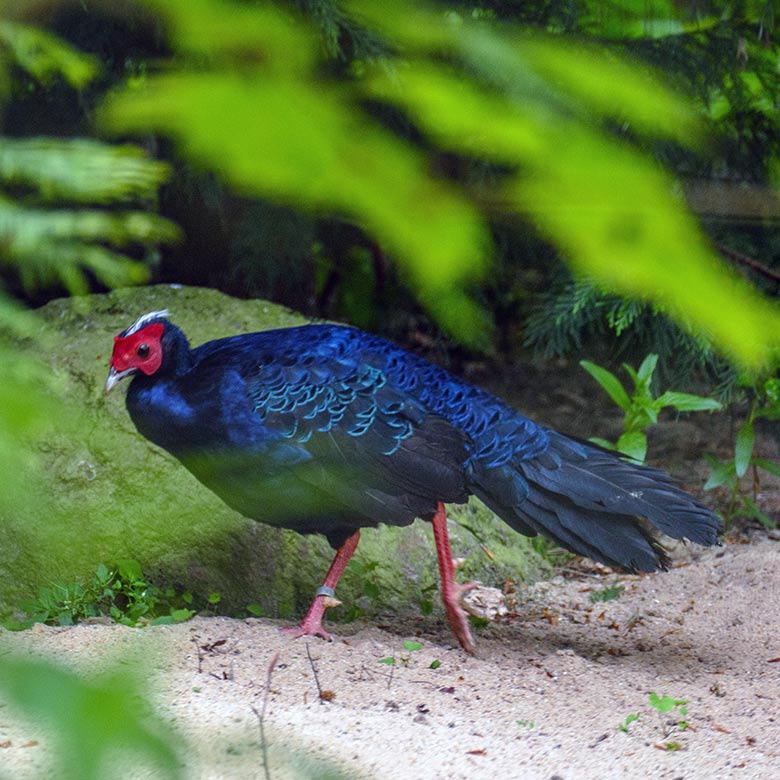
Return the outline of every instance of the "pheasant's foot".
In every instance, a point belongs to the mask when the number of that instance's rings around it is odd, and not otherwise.
[[[330,642],[331,636],[322,625],[322,621],[326,608],[338,606],[342,603],[329,594],[318,594],[315,598],[308,612],[301,622],[297,626],[281,628],[282,632],[289,634],[295,638],[303,636],[318,636]]]
[[[476,586],[477,582],[459,583],[455,582],[448,588],[446,593],[442,593],[442,597],[448,622],[453,633],[464,650],[471,654],[475,654],[476,648],[470,629],[468,617],[460,602],[464,594]]]

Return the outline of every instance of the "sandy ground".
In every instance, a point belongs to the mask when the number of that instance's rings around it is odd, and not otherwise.
[[[324,777],[326,760],[347,770],[347,776],[383,780],[512,778],[578,780],[582,778],[780,778],[780,542],[762,536],[747,544],[731,544],[715,550],[674,550],[678,564],[668,574],[619,578],[626,590],[615,600],[593,604],[589,594],[615,582],[615,575],[587,567],[516,593],[515,613],[477,633],[479,657],[469,657],[454,645],[440,614],[336,627],[335,641],[290,639],[271,621],[199,617],[185,624],[135,629],[105,624],[52,629],[40,625],[27,632],[0,635],[3,647],[52,658],[88,674],[141,653],[154,707],[187,742],[181,757],[186,777],[206,780],[264,778],[256,709],[262,708],[269,664],[277,654],[265,719],[271,778]],[[7,707],[0,706],[0,771],[17,780],[50,779],[48,735],[34,724],[17,720]],[[651,691],[687,701],[686,729],[677,725],[682,716],[661,715],[648,704]],[[307,754],[309,770],[290,770],[289,759]],[[617,727],[635,712],[640,716],[623,732]],[[421,643],[418,650],[403,649],[409,639]],[[379,663],[392,656],[396,665]]]

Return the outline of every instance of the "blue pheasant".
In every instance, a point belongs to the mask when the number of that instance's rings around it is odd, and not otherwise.
[[[460,598],[474,583],[457,584],[449,547],[444,502],[462,503],[475,494],[513,528],[526,535],[544,534],[569,550],[616,568],[643,573],[667,568],[670,562],[654,531],[706,545],[716,544],[719,522],[714,514],[661,471],[630,463],[605,450],[538,425],[492,395],[381,338],[350,327],[320,324],[248,334],[212,341],[191,350],[186,336],[161,311],[145,314],[115,338],[106,390],[132,374],[126,398],[127,409],[140,433],[179,459],[195,476],[234,509],[256,520],[306,533],[323,533],[337,554],[307,614],[293,634],[329,636],[321,624],[326,607],[334,603],[334,589],[358,543],[361,528],[382,524],[408,525],[418,517],[432,521],[442,583],[442,596],[451,628],[466,652],[475,649]]]

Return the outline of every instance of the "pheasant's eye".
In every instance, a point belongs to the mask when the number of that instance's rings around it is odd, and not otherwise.
[[[150,352],[150,348],[148,344],[142,343],[136,348],[136,352],[137,356],[143,359],[147,358]]]

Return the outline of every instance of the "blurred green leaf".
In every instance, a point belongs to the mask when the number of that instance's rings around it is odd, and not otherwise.
[[[672,138],[685,145],[691,145],[702,134],[700,122],[689,101],[664,84],[659,73],[621,57],[612,49],[548,37],[533,36],[516,40],[522,55],[539,75],[585,106],[590,111],[627,122],[637,131]]]
[[[596,54],[566,40],[494,36],[462,26],[439,23],[439,29],[425,38],[436,19],[411,11],[402,19],[372,14],[372,21],[400,36],[408,46],[423,50],[447,47],[462,56],[495,88],[481,89],[460,74],[445,74],[443,68],[414,63],[399,76],[393,94],[434,137],[449,147],[517,164],[524,176],[505,178],[505,203],[531,216],[538,227],[564,252],[573,268],[608,290],[627,296],[656,302],[686,327],[699,329],[732,356],[752,365],[771,359],[780,345],[780,316],[775,307],[716,258],[676,192],[675,183],[647,157],[620,140],[594,131],[592,122],[575,120],[563,92],[582,101],[587,113],[620,116],[630,125],[692,145],[699,134],[695,119],[682,100],[645,69],[630,65],[613,53]],[[588,64],[599,74],[624,72],[624,79],[590,79]],[[389,78],[382,76],[375,90],[386,97],[391,94]],[[616,84],[624,84],[633,92],[628,101]],[[677,111],[686,119],[677,124]],[[769,317],[771,329],[761,325]],[[359,4],[360,10],[376,6]]]
[[[487,322],[476,304],[465,296],[462,286],[483,272],[489,242],[487,230],[473,206],[450,185],[427,175],[424,159],[407,145],[372,124],[356,119],[340,90],[283,80],[245,77],[230,73],[183,74],[151,78],[145,90],[118,94],[104,106],[103,119],[111,128],[126,130],[157,129],[175,136],[189,156],[213,168],[242,192],[292,202],[311,209],[333,208],[358,220],[394,253],[425,304],[465,343],[485,345]],[[257,106],[263,106],[262,121],[257,114]]]
[[[51,754],[57,758],[57,780],[104,780],[108,766],[114,776],[130,776],[141,767],[161,769],[170,780],[183,777],[176,751],[177,743],[164,725],[141,705],[137,682],[126,674],[89,682],[48,662],[13,657],[7,654],[0,657],[0,690],[5,701],[17,712],[47,728],[53,742]]]
[[[97,203],[119,202],[154,196],[158,187],[168,178],[169,165],[148,158],[141,149],[130,145],[114,146],[87,139],[56,139],[48,138],[18,139],[0,138],[0,181],[7,187],[27,187],[34,190],[46,201],[70,200]]]
[[[45,210],[20,207],[0,198],[0,260],[15,265],[25,288],[33,289],[42,283],[61,282],[72,294],[84,293],[88,289],[82,270],[87,269],[109,286],[124,286],[146,281],[148,270],[147,266],[103,245],[108,242],[120,248],[174,241],[179,237],[178,228],[171,222],[159,216],[142,212],[115,213],[89,210]]]
[[[217,172],[240,192],[352,218],[396,258],[421,303],[449,330],[467,343],[485,343],[490,324],[468,290],[485,272],[491,244],[488,218],[524,216],[559,250],[575,272],[605,291],[653,304],[745,365],[754,367],[774,360],[780,346],[780,314],[775,306],[717,259],[683,201],[677,185],[634,140],[639,134],[693,147],[701,140],[701,123],[689,100],[675,92],[650,69],[614,51],[588,46],[567,36],[542,36],[409,3],[358,2],[347,5],[355,17],[374,26],[400,56],[377,67],[361,62],[365,78],[337,81],[326,78],[310,27],[272,7],[216,0],[154,2],[150,6],[166,18],[174,43],[184,55],[167,71],[116,91],[102,108],[101,122],[114,133],[160,131],[175,138],[186,155]],[[440,150],[501,164],[501,172],[478,187],[433,171],[430,142]],[[414,147],[365,112],[366,99],[400,108],[424,139]],[[669,35],[680,31],[689,22],[667,1],[657,17],[637,2],[626,18],[646,25],[648,35],[659,35],[658,19],[671,19]],[[743,88],[757,94],[760,84],[748,79]]]
[[[540,123],[518,106],[507,100],[499,92],[484,89],[479,83],[472,83],[450,70],[432,63],[420,62],[406,70],[399,79],[385,72],[376,75],[367,85],[375,97],[402,104],[425,128],[437,141],[447,147],[485,157],[498,162],[508,162],[523,159],[535,159],[546,152],[546,143],[540,135]]]
[[[653,164],[619,143],[607,143],[583,128],[570,127],[557,138],[556,160],[549,167],[517,183],[518,205],[527,204],[541,228],[567,253],[572,268],[619,294],[654,301],[685,326],[700,330],[732,356],[752,365],[771,358],[780,344],[780,316],[775,306],[712,255],[691,216],[674,196],[674,183]]]
[[[99,62],[96,57],[81,52],[48,32],[4,19],[0,19],[0,47],[11,53],[17,64],[41,83],[47,84],[60,74],[72,87],[79,89],[84,87],[99,74]]]
[[[182,13],[182,6],[167,0],[147,0],[147,4],[169,22],[175,45],[182,51],[208,55],[212,60],[224,57],[252,65],[262,64],[264,68],[276,70],[280,73],[296,74],[305,73],[315,66],[319,51],[319,41],[314,31],[302,19],[269,3],[244,4],[222,0],[186,0],[186,13]]]

